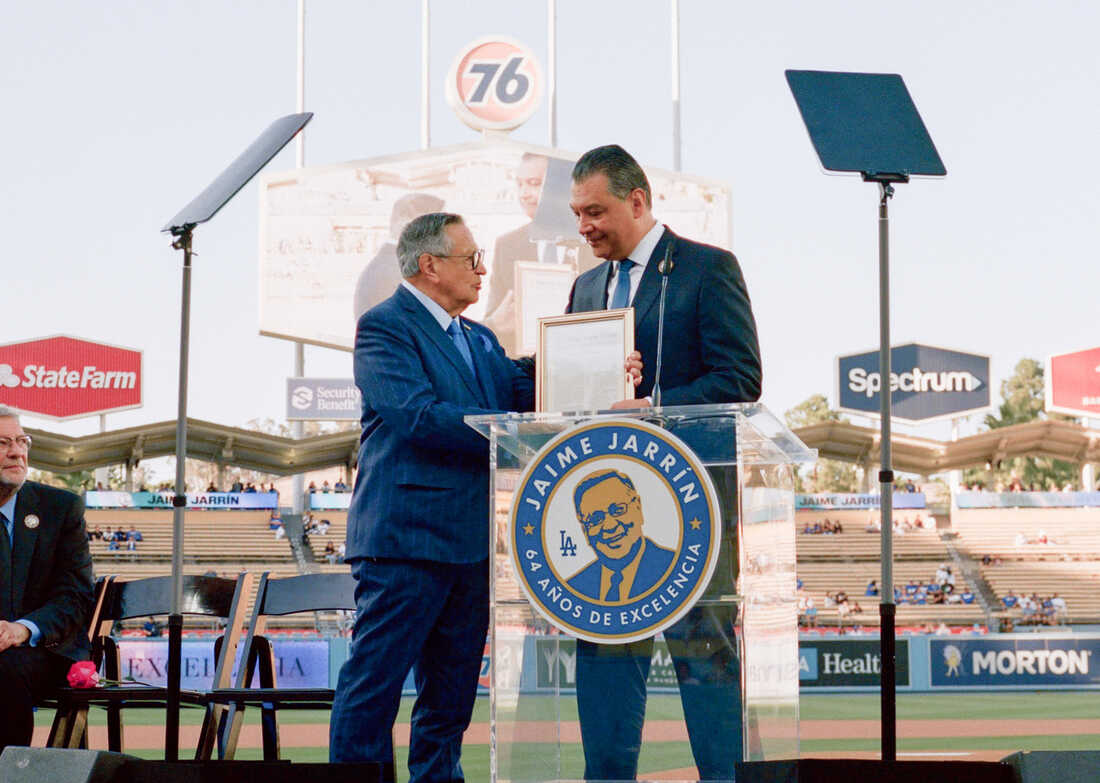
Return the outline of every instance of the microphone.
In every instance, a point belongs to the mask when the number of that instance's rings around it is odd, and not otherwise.
[[[654,407],[661,407],[661,395],[660,382],[663,348],[663,337],[666,293],[669,276],[675,265],[672,259],[673,241],[671,235],[663,259],[658,264],[658,271],[661,276],[661,287],[659,303],[659,313],[657,347],[657,353],[654,385],[651,393],[651,397]]]

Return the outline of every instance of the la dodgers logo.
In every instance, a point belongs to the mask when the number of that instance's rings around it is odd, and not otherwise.
[[[721,519],[717,497],[704,466],[682,441],[659,427],[637,420],[604,420],[599,423],[581,425],[561,433],[545,445],[528,464],[513,498],[509,531],[513,565],[517,578],[533,607],[561,631],[589,641],[623,643],[650,637],[678,620],[695,604],[711,578],[718,556]]]

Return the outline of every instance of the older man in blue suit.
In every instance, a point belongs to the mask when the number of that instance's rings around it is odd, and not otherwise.
[[[486,270],[471,232],[457,214],[433,213],[412,220],[401,234],[396,250],[404,279],[392,297],[365,313],[358,322],[354,359],[355,379],[364,399],[358,470],[350,508],[346,557],[356,579],[357,617],[349,659],[340,671],[332,717],[329,757],[334,761],[393,762],[392,731],[406,674],[413,669],[418,695],[412,714],[409,765],[411,782],[464,780],[460,760],[462,734],[470,722],[488,624],[489,513],[488,442],[462,421],[467,414],[531,410],[534,402],[533,383],[506,357],[492,331],[459,315],[477,299]]]

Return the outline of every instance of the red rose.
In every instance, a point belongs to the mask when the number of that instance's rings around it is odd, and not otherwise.
[[[80,689],[93,688],[99,686],[99,677],[96,665],[90,661],[81,661],[73,664],[70,669],[67,675],[67,680],[71,687]]]

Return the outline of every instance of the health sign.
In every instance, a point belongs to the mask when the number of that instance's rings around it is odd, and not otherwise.
[[[514,129],[529,119],[535,112],[541,99],[543,77],[539,64],[528,48],[512,39],[500,36],[493,36],[474,41],[458,54],[447,77],[446,91],[448,102],[462,121],[475,130],[505,131]]]
[[[142,406],[142,352],[62,335],[33,340],[0,345],[0,403],[29,414],[63,420]]]

